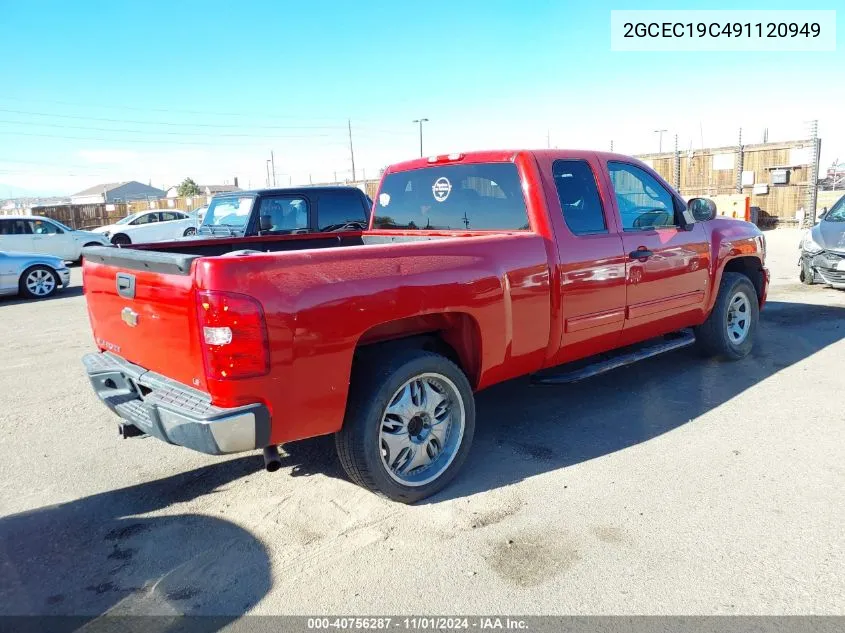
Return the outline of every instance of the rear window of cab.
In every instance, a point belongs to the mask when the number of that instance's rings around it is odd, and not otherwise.
[[[386,229],[455,230],[525,230],[529,228],[525,201],[516,165],[512,163],[479,163],[473,164],[435,166],[388,174],[384,179],[374,207],[374,228]]]

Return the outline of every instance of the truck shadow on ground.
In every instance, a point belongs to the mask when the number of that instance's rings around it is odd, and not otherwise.
[[[562,386],[531,386],[527,378],[500,384],[478,394],[476,432],[472,450],[460,474],[444,491],[420,503],[435,503],[506,486],[541,473],[556,470],[619,451],[654,438],[691,422],[787,367],[805,359],[845,337],[845,307],[769,301],[761,316],[761,327],[753,353],[747,358],[734,363],[699,358],[690,348],[634,364],[579,383]],[[334,453],[334,442],[330,436],[285,445],[284,464],[291,476],[323,475],[346,478]]]
[[[562,386],[531,386],[525,378],[498,385],[478,394],[476,435],[472,452],[457,479],[441,493],[429,499],[429,503],[469,495],[513,483],[532,476],[607,455],[654,438],[691,422],[787,367],[792,366],[845,337],[845,308],[841,307],[769,301],[761,314],[760,332],[751,356],[735,363],[700,358],[691,348],[640,362],[579,383]]]
[[[202,497],[261,470],[263,463],[260,456],[253,456],[224,461],[181,474],[11,516],[0,519],[0,615],[78,616],[52,619],[41,629],[54,631],[73,630],[86,624],[96,629],[96,617],[106,612],[110,615],[213,615],[221,617],[204,619],[200,631],[216,630],[235,619],[266,595],[272,585],[269,555],[262,544],[248,531],[228,521],[210,516],[174,513],[155,517],[156,512]],[[178,622],[167,619],[149,623],[155,630],[165,631]]]

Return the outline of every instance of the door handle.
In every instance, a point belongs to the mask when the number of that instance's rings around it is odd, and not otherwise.
[[[653,252],[647,249],[639,249],[629,253],[629,257],[632,259],[641,260],[647,259],[655,254]]]

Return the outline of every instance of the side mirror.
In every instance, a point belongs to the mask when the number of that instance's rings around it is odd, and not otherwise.
[[[710,198],[691,198],[688,203],[688,209],[697,223],[714,219],[717,214],[717,209],[715,204]]]
[[[259,219],[259,230],[263,231],[267,231],[271,230],[273,225],[271,216],[267,215],[261,215]]]

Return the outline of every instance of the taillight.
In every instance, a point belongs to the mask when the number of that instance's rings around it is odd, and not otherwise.
[[[208,379],[236,379],[263,375],[269,372],[269,353],[264,313],[260,303],[251,297],[235,293],[212,291],[199,291],[197,295],[198,321],[206,375]]]

